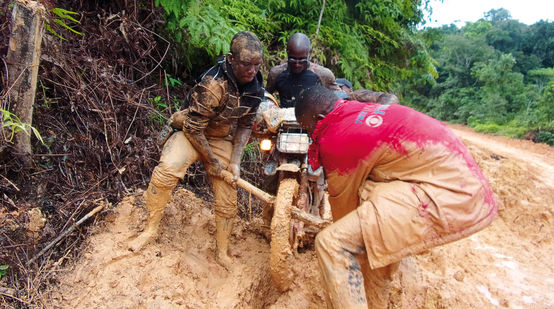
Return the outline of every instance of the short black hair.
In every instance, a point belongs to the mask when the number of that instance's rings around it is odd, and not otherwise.
[[[242,50],[246,49],[250,51],[259,51],[262,55],[263,51],[262,45],[260,41],[254,33],[247,31],[243,31],[235,34],[232,39],[230,45],[230,50],[233,55],[239,57]]]
[[[323,112],[330,105],[336,102],[338,98],[335,94],[335,92],[321,85],[317,85],[306,89],[302,91],[296,103],[295,110],[295,115],[297,119],[302,115],[310,111],[317,113]]]

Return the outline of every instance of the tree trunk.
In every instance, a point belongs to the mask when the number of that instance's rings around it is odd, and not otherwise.
[[[323,11],[324,13],[325,3],[327,1],[323,0],[322,6],[319,17],[316,31],[316,36],[318,35],[322,19]]]
[[[38,2],[26,0],[15,0],[12,13],[11,26],[11,31],[8,50],[6,60],[8,68],[8,96],[12,112],[17,115],[24,124],[32,125],[33,106],[37,82],[45,10],[44,6]],[[30,142],[32,133],[30,129],[27,132],[21,131],[15,135],[15,144],[16,150],[22,157],[26,166],[30,168],[32,151]]]

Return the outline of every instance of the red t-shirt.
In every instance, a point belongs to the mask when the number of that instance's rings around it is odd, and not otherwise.
[[[309,150],[309,162],[314,170],[322,165],[327,173],[349,174],[359,167],[360,163],[370,156],[374,150],[386,146],[389,152],[408,155],[404,147],[405,143],[415,143],[423,154],[428,145],[441,144],[450,152],[460,154],[471,172],[484,184],[489,185],[487,181],[468,150],[459,138],[441,122],[409,107],[397,104],[391,105],[354,101],[338,100],[333,111],[324,118],[318,122],[312,136],[313,142]],[[490,191],[489,201],[493,201],[492,191]]]

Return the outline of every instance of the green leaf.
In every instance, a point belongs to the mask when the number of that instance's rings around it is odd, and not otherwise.
[[[58,19],[54,19],[54,22],[59,25],[79,35],[83,35],[83,33],[77,31],[71,27],[65,24],[62,20]]]
[[[31,129],[36,138],[43,144],[44,144],[44,142],[42,138],[42,137],[37,129],[33,127],[31,127]]]
[[[0,279],[5,275],[6,275],[7,272],[6,272],[9,267],[9,265],[0,265]]]
[[[57,15],[61,18],[64,18],[72,21],[78,23],[80,23],[81,22],[75,19],[71,16],[69,15],[79,15],[79,13],[77,12],[70,11],[60,8],[54,8],[52,11],[53,13]]]
[[[65,40],[67,39],[57,33],[48,23],[45,23],[45,28],[51,33],[55,36],[59,38],[60,39]]]

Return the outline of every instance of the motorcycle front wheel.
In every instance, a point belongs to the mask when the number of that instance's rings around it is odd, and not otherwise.
[[[293,280],[292,265],[292,248],[290,240],[291,228],[291,210],[295,197],[298,192],[299,185],[296,179],[292,178],[285,178],[280,181],[274,206],[273,216],[271,222],[270,262],[270,272],[272,280],[275,285],[280,291],[284,291],[288,290]]]

